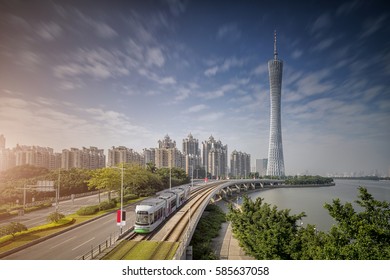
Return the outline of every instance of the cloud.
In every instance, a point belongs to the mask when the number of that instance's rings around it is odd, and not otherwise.
[[[268,73],[268,64],[266,63],[262,63],[264,64],[261,64],[255,68],[252,72],[254,75],[260,76],[266,74],[264,73]]]
[[[216,121],[222,118],[225,114],[222,112],[211,112],[213,113],[206,114],[202,114],[202,115],[198,117],[198,121],[201,122],[211,122]]]
[[[186,88],[179,88],[179,89],[176,95],[175,100],[176,102],[185,100],[186,99],[190,96],[191,90]]]
[[[204,104],[197,104],[199,105],[195,105],[191,107],[184,111],[182,112],[187,113],[197,113],[201,111],[205,110],[210,107]]]
[[[335,39],[333,38],[328,38],[326,39],[325,39],[321,41],[316,45],[312,48],[312,51],[322,51],[328,48],[334,43]]]
[[[24,50],[19,53],[19,56],[17,62],[22,65],[26,67],[31,67],[41,63],[41,57],[36,53],[28,50]]]
[[[63,80],[65,81],[61,81],[59,87],[62,90],[69,91],[74,90],[80,88],[82,88],[82,84],[78,82],[70,81],[69,81]]]
[[[360,36],[360,39],[362,39],[369,36],[373,34],[381,28],[384,24],[386,19],[387,19],[387,15],[383,15],[378,18],[372,19],[374,18],[370,18],[364,21],[363,26],[363,31]]]
[[[232,24],[228,24],[221,26],[218,30],[217,35],[217,39],[222,40],[224,39],[231,42],[237,41],[241,36],[241,32],[238,27],[237,24],[231,23]]]
[[[343,15],[347,15],[351,13],[354,10],[359,7],[361,3],[359,0],[354,0],[356,1],[352,1],[341,4],[338,8],[336,12],[336,13],[338,16]]]
[[[139,74],[159,84],[164,85],[173,85],[177,83],[176,79],[175,78],[171,76],[161,77],[157,74],[145,68],[140,68],[138,71]]]
[[[315,20],[310,29],[311,33],[315,33],[327,28],[331,26],[332,22],[331,21],[330,15],[328,13],[324,13]]]
[[[187,0],[163,0],[163,2],[165,2],[168,4],[170,11],[174,16],[178,16],[183,13],[185,12],[188,2]]]
[[[219,67],[217,66],[213,66],[215,67],[212,67],[208,69],[204,72],[205,75],[209,77],[212,76],[216,75],[218,71]]]
[[[137,139],[144,140],[151,136],[148,129],[132,122],[130,118],[123,113],[112,110],[105,110],[101,108],[88,108],[80,106],[76,104],[61,102],[55,99],[36,96],[33,101],[27,101],[25,93],[23,96],[0,96],[0,125],[5,135],[13,135],[16,143],[27,145],[45,145],[56,148],[60,150],[67,147],[77,145],[93,145],[93,139],[100,139],[98,143],[104,143],[108,146],[118,141],[137,136]],[[42,141],[41,135],[50,132],[51,136],[48,142]]]
[[[47,41],[52,41],[56,39],[60,36],[62,32],[62,29],[57,23],[51,22],[47,23],[43,23],[38,27],[37,34],[41,37]]]
[[[301,57],[303,53],[303,51],[301,50],[294,50],[291,56],[293,57],[291,58],[297,59]]]
[[[81,76],[87,76],[99,80],[106,79],[110,77],[118,77],[128,75],[130,72],[126,64],[126,56],[121,52],[113,50],[112,52],[101,48],[95,50],[85,49],[80,49],[76,54],[68,59],[73,61],[66,64],[58,65],[54,67],[54,75],[58,78],[62,79],[77,78]]]
[[[159,48],[155,48],[148,48],[148,50],[146,52],[146,64],[147,66],[151,66],[155,65],[159,67],[161,67],[164,65],[165,61],[165,59],[162,52]]]
[[[94,29],[95,33],[98,37],[106,39],[110,39],[116,37],[118,34],[115,30],[106,23],[98,21],[94,19],[93,19],[79,11],[77,11],[77,13],[80,19],[85,23]]]
[[[239,85],[234,83],[227,83],[229,84],[222,85],[218,88],[216,90],[204,92],[200,94],[200,96],[206,99],[214,99],[222,97],[228,92],[230,92],[238,88]]]
[[[294,73],[290,71],[286,78],[286,83],[287,89],[290,93],[286,97],[286,101],[297,101],[305,98],[311,96],[313,96],[324,93],[333,89],[336,86],[331,82],[325,80],[330,76],[332,69],[324,69],[318,71],[307,74],[308,73],[298,72]]]
[[[209,77],[214,76],[218,73],[225,72],[229,71],[232,67],[241,67],[245,64],[246,60],[244,59],[238,59],[234,57],[226,59],[225,59],[223,63],[219,65],[216,65],[207,69],[204,73],[205,76]]]

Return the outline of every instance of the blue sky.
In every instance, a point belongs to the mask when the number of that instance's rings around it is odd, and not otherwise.
[[[273,31],[277,29],[279,58],[284,61],[282,93],[282,129],[286,174],[306,173],[321,174],[361,171],[369,174],[376,170],[386,176],[390,170],[390,90],[390,11],[385,8],[385,1],[309,1],[253,1],[0,1],[0,133],[6,136],[8,148],[17,144],[47,146],[58,152],[65,148],[91,146],[107,149],[112,146],[124,145],[139,152],[144,148],[157,147],[157,141],[168,134],[181,149],[182,141],[190,133],[202,143],[211,135],[228,145],[229,156],[233,149],[251,154],[253,167],[257,158],[267,158],[269,127],[269,90],[267,61],[273,58]]]

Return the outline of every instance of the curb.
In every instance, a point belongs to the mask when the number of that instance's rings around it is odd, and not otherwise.
[[[112,211],[83,222],[79,224],[71,226],[70,227],[63,230],[38,239],[30,242],[28,243],[2,253],[0,253],[0,259],[1,259],[7,256],[20,251],[37,244],[64,233],[72,230],[79,227],[94,221],[98,219],[116,212],[118,210],[114,210]],[[133,204],[130,204],[125,207],[132,205]]]

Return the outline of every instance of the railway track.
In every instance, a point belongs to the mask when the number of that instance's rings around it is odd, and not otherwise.
[[[210,184],[204,187],[191,192],[191,194],[187,202],[182,207],[151,233],[147,234],[140,234],[133,232],[106,256],[109,258],[120,259],[127,259],[137,251],[143,251],[146,243],[145,242],[153,243],[154,246],[151,246],[148,259],[167,259],[174,254],[183,236],[189,228],[190,224],[189,223],[193,216],[195,216],[201,206],[217,185],[219,185],[221,182]]]

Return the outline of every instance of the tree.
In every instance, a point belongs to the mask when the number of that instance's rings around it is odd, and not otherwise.
[[[290,215],[289,210],[277,210],[276,206],[272,207],[263,202],[261,198],[253,202],[245,197],[241,210],[231,208],[227,218],[232,222],[233,232],[246,252],[258,259],[328,259],[341,260],[348,259],[353,260],[390,259],[390,203],[385,201],[382,202],[374,199],[372,195],[366,189],[360,186],[357,204],[362,208],[357,212],[349,202],[342,204],[338,198],[331,203],[324,206],[337,223],[327,232],[318,231],[314,225],[309,225],[305,227],[297,226],[297,222],[306,214]]]
[[[119,191],[121,186],[121,175],[118,171],[117,169],[111,168],[100,168],[102,169],[97,169],[93,170],[90,172],[91,176],[91,178],[86,181],[88,186],[91,188],[95,188],[99,190],[114,191]]]
[[[65,217],[65,215],[61,213],[55,212],[48,214],[47,220],[50,222],[54,222],[56,223],[60,220]]]
[[[291,245],[298,231],[297,222],[306,215],[303,213],[296,215],[290,215],[290,210],[278,210],[276,206],[271,207],[271,205],[263,202],[263,198],[257,198],[254,202],[245,195],[241,209],[234,209],[231,204],[228,218],[232,223],[233,232],[238,239],[240,244],[247,253],[253,256],[257,259],[292,259],[291,252],[292,254]]]
[[[162,182],[159,176],[136,164],[124,164],[123,169],[123,186],[125,194],[146,195],[151,195],[162,188]],[[122,179],[121,168],[111,168],[106,168],[98,169],[91,172],[91,178],[87,180],[88,186],[107,191],[121,191]]]
[[[147,172],[148,171],[152,173],[156,173],[157,169],[156,164],[152,162],[148,162],[146,165]]]
[[[325,204],[325,208],[329,211],[329,213],[338,223],[331,228],[324,249],[323,258],[337,257],[337,259],[390,259],[390,203],[386,201],[382,201],[375,200],[371,194],[369,194],[366,188],[359,187],[359,200],[355,201],[362,209],[362,211],[356,211],[350,203],[341,204],[339,199],[333,200],[333,204]]]
[[[16,233],[21,232],[27,230],[27,228],[25,225],[18,222],[11,222],[10,224],[6,225],[1,228],[1,232],[2,232],[6,235],[12,235],[13,239],[14,238]]]
[[[175,186],[185,184],[190,182],[191,180],[189,176],[188,177],[184,169],[175,167],[169,168],[164,168],[157,169],[157,173],[160,177],[166,189],[167,188],[169,187],[169,182],[171,178],[171,181],[172,187]]]
[[[17,166],[9,169],[5,171],[0,172],[0,177],[2,181],[7,181],[21,179],[26,179],[31,178],[49,173],[49,171],[47,168],[32,166],[34,165],[20,165],[22,166]]]

